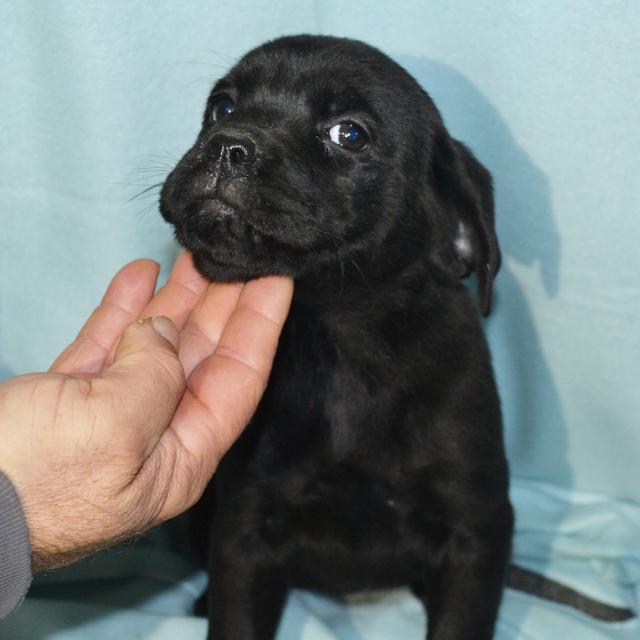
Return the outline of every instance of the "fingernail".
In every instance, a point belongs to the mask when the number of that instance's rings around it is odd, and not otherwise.
[[[154,316],[151,320],[151,324],[156,332],[172,344],[177,349],[178,338],[177,329],[171,320],[163,316]]]

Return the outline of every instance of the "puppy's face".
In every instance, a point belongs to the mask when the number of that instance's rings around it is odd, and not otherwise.
[[[490,279],[497,268],[497,247],[495,243],[489,177],[468,152],[448,136],[434,104],[406,72],[380,52],[359,42],[325,37],[298,36],[278,39],[250,52],[211,90],[199,137],[166,180],[161,197],[161,214],[174,225],[177,239],[193,253],[196,267],[211,280],[244,280],[267,274],[285,274],[307,283],[339,281],[344,285],[345,273],[356,272],[370,282],[390,276],[418,260],[451,277],[465,275],[480,262],[492,262]],[[487,245],[486,236],[493,236],[493,246]],[[465,207],[478,211],[460,212]]]

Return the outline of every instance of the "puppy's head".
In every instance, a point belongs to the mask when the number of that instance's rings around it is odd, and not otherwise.
[[[250,52],[217,84],[210,93],[199,137],[165,181],[161,196],[161,214],[174,225],[177,239],[193,253],[196,267],[212,280],[244,280],[267,274],[288,274],[309,286],[373,286],[419,265],[432,276],[451,283],[476,271],[480,307],[485,314],[490,310],[491,286],[500,260],[493,224],[493,201],[490,175],[465,147],[448,135],[435,105],[409,74],[379,51],[359,42],[327,37],[296,36],[277,39]]]

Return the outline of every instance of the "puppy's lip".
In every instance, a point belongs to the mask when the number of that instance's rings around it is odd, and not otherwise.
[[[188,249],[200,263],[206,267],[213,268],[216,273],[216,279],[226,280],[224,274],[219,271],[219,269],[230,270],[239,273],[246,271],[247,267],[247,263],[237,256],[233,248],[216,246],[211,244],[204,239],[197,233],[185,227],[180,227],[176,226],[176,236],[181,245]],[[235,280],[247,279],[239,276],[233,279]]]
[[[176,237],[183,246],[193,252],[200,251],[209,251],[210,248],[207,242],[203,239],[201,235],[194,231],[189,229],[187,225],[179,224],[174,225]]]

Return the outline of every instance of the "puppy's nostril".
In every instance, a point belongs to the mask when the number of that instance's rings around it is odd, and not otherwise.
[[[229,149],[229,158],[232,164],[245,164],[250,163],[252,159],[248,150],[241,146],[235,146]]]
[[[240,165],[251,165],[257,158],[257,151],[256,144],[247,136],[220,132],[212,136],[208,143],[208,149],[211,154],[211,158],[216,162],[219,160],[229,168],[233,166],[237,167]]]

